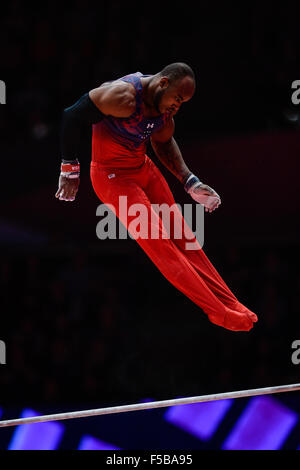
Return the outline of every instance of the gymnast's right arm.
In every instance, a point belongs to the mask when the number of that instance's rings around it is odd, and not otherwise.
[[[89,126],[102,120],[104,116],[91,100],[87,92],[73,105],[65,109],[62,114],[60,142],[62,162],[60,167],[59,186],[55,196],[58,200],[70,201],[74,200],[79,187],[80,177],[80,164],[78,158],[78,154],[82,129],[85,126]]]
[[[61,129],[61,152],[62,158],[58,189],[55,195],[59,200],[74,201],[76,195],[78,190],[80,178],[80,164],[78,158],[78,152],[82,128],[96,123],[100,121],[107,115],[111,115],[117,117],[128,117],[134,112],[135,104],[135,94],[133,89],[128,83],[122,82],[108,82],[85,94],[73,105],[63,110]]]

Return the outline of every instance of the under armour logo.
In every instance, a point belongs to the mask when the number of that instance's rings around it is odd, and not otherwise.
[[[154,123],[150,124],[151,123],[147,124],[147,128],[153,128],[154,127]]]
[[[108,177],[110,179],[115,177],[115,174],[109,174]]]

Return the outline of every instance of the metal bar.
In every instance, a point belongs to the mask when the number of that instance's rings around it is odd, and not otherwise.
[[[68,412],[39,416],[15,419],[0,421],[0,427],[15,426],[23,424],[35,423],[49,421],[53,421],[77,418],[89,417],[103,415],[118,413],[151,409],[204,402],[228,399],[232,399],[255,396],[295,391],[300,390],[300,383],[297,384],[294,384],[261,388],[231,392],[182,398],[151,402],[94,409],[80,411]]]

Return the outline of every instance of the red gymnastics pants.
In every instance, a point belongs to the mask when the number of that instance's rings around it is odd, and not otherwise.
[[[146,206],[149,214],[149,234],[153,233],[150,226],[154,224],[159,233],[159,238],[135,238],[137,242],[169,282],[201,308],[207,315],[211,322],[228,329],[236,331],[250,330],[257,319],[256,315],[238,301],[206,256],[183,217],[179,208],[176,216],[183,223],[182,238],[176,238],[169,233],[163,238],[166,229],[159,214],[153,209],[152,204],[161,204],[165,203],[171,206],[175,203],[173,195],[165,179],[160,171],[150,158],[146,156],[145,161],[139,169],[121,168],[107,168],[95,161],[91,161],[91,179],[94,190],[101,201],[109,206],[127,229],[134,217],[129,215],[124,216],[123,211],[119,210],[119,196],[127,196],[127,207],[136,204],[142,204]],[[186,250],[186,243],[191,243],[191,239],[198,244],[198,249]]]

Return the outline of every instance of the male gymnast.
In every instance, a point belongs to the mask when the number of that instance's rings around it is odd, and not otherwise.
[[[145,75],[139,72],[133,73],[112,81],[106,82],[84,94],[75,104],[63,110],[61,137],[61,170],[59,178],[59,187],[55,195],[59,200],[74,201],[79,186],[80,176],[80,164],[78,158],[78,153],[81,131],[84,126],[92,126],[92,154],[90,172],[92,184],[96,194],[103,203],[115,207],[115,214],[128,229],[132,218],[129,214],[124,215],[119,209],[119,196],[127,196],[128,206],[135,204],[144,204],[151,215],[151,224],[156,224],[160,234],[159,238],[143,237],[135,239],[161,272],[170,282],[203,310],[211,322],[233,331],[250,331],[258,316],[238,301],[206,256],[199,244],[197,249],[186,250],[186,233],[180,238],[161,236],[166,231],[159,213],[153,209],[152,204],[166,204],[170,207],[175,204],[173,195],[165,179],[159,169],[146,154],[146,145],[149,138],[153,149],[158,158],[178,179],[183,185],[185,190],[197,203],[201,203],[207,212],[213,212],[221,203],[220,196],[210,187],[200,181],[198,177],[191,172],[184,161],[180,150],[174,138],[174,117],[183,103],[191,99],[195,90],[195,76],[193,71],[187,64],[178,62],[168,65],[155,75]],[[181,223],[186,227],[186,223],[178,208]]]

